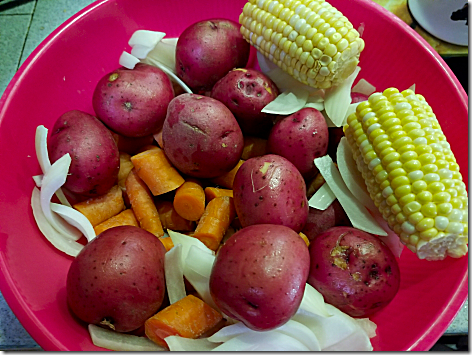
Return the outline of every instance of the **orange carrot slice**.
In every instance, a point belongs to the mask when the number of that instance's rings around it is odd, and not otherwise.
[[[204,213],[198,223],[195,232],[191,235],[198,239],[206,245],[210,249],[216,251],[218,248],[222,239],[236,214],[234,205],[233,198],[226,196],[218,197],[211,200],[207,205]]]
[[[205,193],[203,188],[201,184],[198,180],[194,179],[188,179],[176,190],[174,198],[173,203],[174,208],[179,215],[185,219],[192,221],[196,221],[200,219],[204,212],[205,208]]]
[[[139,223],[140,227],[150,232],[159,237],[164,236],[164,231],[155,205],[151,194],[147,186],[140,178],[133,168],[128,175],[125,183],[127,195],[133,210]]]
[[[154,196],[160,195],[176,189],[186,181],[184,179],[179,173],[171,164],[161,148],[156,147],[145,151],[131,157],[131,159],[138,175],[147,185]]]
[[[164,339],[168,336],[173,335],[177,335],[187,338],[195,339],[217,325],[222,319],[222,315],[203,301],[192,295],[187,296],[165,308],[149,319],[145,323],[145,333],[147,337],[159,345],[168,348],[167,344]]]
[[[123,211],[117,215],[110,218],[94,227],[95,233],[97,235],[108,229],[118,226],[129,225],[139,227],[139,224],[132,210],[128,209]]]
[[[73,205],[73,207],[86,216],[87,218],[94,227],[99,224],[116,215],[123,211],[125,207],[121,189],[118,185],[114,185],[106,194],[96,197],[91,198]]]

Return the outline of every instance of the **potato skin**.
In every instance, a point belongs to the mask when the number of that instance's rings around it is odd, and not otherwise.
[[[119,153],[111,132],[96,117],[81,111],[73,110],[65,113],[59,117],[52,128],[48,143],[49,158],[52,164],[65,154],[69,153],[72,160],[64,187],[74,193],[89,196],[97,196],[105,193],[116,183],[119,170]]]
[[[395,296],[398,291],[400,283],[400,271],[395,257],[387,246],[379,239],[372,235],[351,227],[334,227],[315,237],[310,244],[310,257],[311,263],[308,283],[318,290],[324,297],[326,302],[331,304],[346,313],[354,317],[365,317],[386,306]]]
[[[114,131],[124,136],[131,137],[141,137],[154,134],[162,125],[165,118],[168,104],[174,97],[174,91],[170,79],[161,69],[144,63],[138,63],[133,70],[120,68],[106,75],[99,80],[94,91],[92,101],[94,110],[98,118]]]
[[[243,136],[240,128],[233,115],[225,105],[218,101],[209,97],[193,94],[181,94],[170,102],[167,115],[162,131],[163,147],[166,155],[176,168],[187,175],[199,178],[213,178],[228,172],[236,166],[240,159],[244,144]]]
[[[286,158],[295,165],[305,179],[313,177],[318,172],[313,162],[315,158],[323,156],[327,153],[329,137],[327,124],[321,112],[313,108],[304,108],[291,115],[284,118],[276,123],[270,132],[269,136],[267,149],[271,153],[280,155]]]
[[[259,71],[252,69],[237,68],[232,70],[215,84],[211,92],[211,97],[223,102],[231,111],[234,115],[239,124],[244,135],[262,136],[266,137],[273,125],[273,115],[261,112],[263,108],[277,97],[280,92],[274,82],[268,77]]]
[[[226,19],[209,19],[211,20],[200,21],[191,25],[184,30],[179,37],[176,48],[176,73],[196,94],[202,94],[207,91],[211,91],[214,84],[234,68],[241,68],[246,66],[249,58],[250,48],[249,44],[240,33],[239,24],[233,21]]]
[[[320,210],[310,207],[306,223],[302,231],[307,237],[310,241],[314,239],[317,235],[333,227],[338,226],[351,226],[351,223],[344,210],[340,204],[338,200],[334,200],[333,203],[324,210]]]
[[[305,243],[301,237],[290,228],[279,225],[262,224],[247,227],[240,230],[230,237],[217,254],[210,278],[210,291],[213,299],[223,313],[240,320],[247,326],[254,330],[269,330],[277,327],[288,321],[296,312],[302,299],[309,270],[309,253]]]
[[[300,173],[292,163],[282,156],[272,154],[268,154],[261,157],[252,158],[243,163],[236,174],[233,184],[233,193],[236,212],[243,227],[256,224],[278,224],[287,226],[297,232],[301,231],[305,224],[309,209],[306,193],[306,185]]]
[[[152,234],[140,228],[132,226],[121,226],[109,229],[103,232],[90,242],[83,249],[72,262],[68,271],[66,284],[68,305],[73,313],[79,318],[85,322],[99,325],[105,319],[112,323],[117,332],[127,332],[137,329],[144,324],[145,320],[155,314],[163,302],[165,293],[164,259],[165,249],[162,243]]]

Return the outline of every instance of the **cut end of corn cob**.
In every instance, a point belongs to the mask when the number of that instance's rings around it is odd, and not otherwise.
[[[245,39],[279,67],[301,82],[312,87],[326,89],[341,83],[352,73],[359,62],[359,57],[365,44],[359,33],[342,13],[324,0],[250,0],[245,5],[239,19],[241,27],[241,32]]]
[[[356,112],[349,115],[344,131],[358,168],[365,180],[369,194],[391,229],[399,236],[402,242],[421,259],[440,260],[448,256],[457,258],[466,254],[468,250],[468,196],[458,165],[436,117],[424,97],[409,90],[401,92],[394,88],[390,88],[381,93],[373,93],[368,100],[357,105]]]

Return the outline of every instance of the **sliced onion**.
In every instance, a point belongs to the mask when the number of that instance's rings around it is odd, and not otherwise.
[[[366,96],[370,96],[376,89],[376,87],[371,84],[366,80],[362,78],[363,79],[360,79],[356,85],[352,87],[352,92],[360,93],[366,95]]]
[[[132,35],[128,43],[132,47],[131,54],[136,57],[140,59],[144,59],[153,48],[164,38],[166,34],[162,32],[151,31],[147,30],[136,30]]]
[[[168,350],[153,342],[149,338],[136,336],[135,335],[119,333],[110,329],[106,329],[89,323],[88,328],[93,344],[96,346],[115,351],[163,351]]]
[[[303,314],[306,315],[315,315],[323,317],[328,317],[333,316],[326,307],[322,294],[317,291],[314,287],[307,283],[305,286],[305,288],[301,304],[300,305],[295,316]],[[297,320],[295,317],[292,319]]]
[[[78,240],[82,234],[78,230],[67,223],[50,210],[51,199],[55,192],[65,183],[71,161],[71,158],[69,154],[65,154],[54,163],[43,177],[40,193],[41,199],[41,207],[46,218],[53,227],[61,234],[73,240]]]
[[[324,98],[320,95],[313,95],[315,96],[309,95],[305,105],[303,106],[306,107],[313,108],[318,110],[319,111],[323,111],[324,109]]]
[[[310,351],[320,351],[321,347],[318,339],[314,333],[307,327],[301,323],[291,319],[288,322],[277,328],[274,331],[287,335],[297,340],[301,343],[305,345]]]
[[[209,281],[213,264],[215,259],[214,255],[208,253],[197,246],[191,246],[184,263],[183,272],[185,277],[194,288],[202,299],[205,302],[215,309],[218,309],[210,294]]]
[[[216,253],[210,249],[202,242],[198,239],[184,234],[173,231],[168,229],[167,231],[169,236],[171,238],[174,245],[182,244],[182,257],[183,265],[187,258],[190,248],[194,245],[209,254],[213,255]]]
[[[339,127],[343,125],[345,120],[347,111],[349,106],[351,102],[351,89],[352,85],[360,70],[360,67],[357,67],[353,73],[341,84],[331,89],[326,90],[324,105],[326,113],[335,126]]]
[[[134,69],[135,66],[140,62],[138,58],[137,58],[131,54],[125,51],[123,51],[119,59],[119,64],[124,67],[128,69]]]
[[[212,335],[207,340],[214,343],[222,343],[227,341],[239,335],[254,331],[249,328],[242,322],[239,322],[234,324],[224,327],[217,332]]]
[[[44,175],[48,171],[51,165],[49,158],[48,150],[47,145],[47,137],[48,131],[43,125],[39,125],[36,130],[35,141],[35,149],[38,161],[40,165],[41,169]]]
[[[367,318],[355,318],[356,322],[361,326],[368,336],[370,338],[372,338],[376,336],[376,333],[377,325],[369,319]]]
[[[272,331],[266,332],[253,332],[244,333],[233,338],[213,349],[213,351],[310,351],[307,347],[299,341],[292,337],[282,333]]]
[[[347,118],[353,113],[357,111],[356,110],[357,106],[362,102],[357,102],[355,103],[351,103],[348,107],[347,111],[346,112],[345,118],[343,122],[345,123],[347,122]]]
[[[73,257],[77,256],[79,252],[83,249],[83,245],[72,240],[59,233],[49,222],[46,218],[41,207],[40,192],[38,188],[34,187],[32,192],[31,203],[33,215],[40,231],[53,246],[62,252]]]
[[[298,111],[304,107],[307,101],[309,95],[308,91],[301,88],[289,90],[284,92],[279,95],[272,101],[262,109],[262,112],[272,114],[289,115]]]
[[[47,138],[48,130],[43,126],[41,125],[36,128],[35,147],[37,158],[44,176],[50,168],[51,165],[48,152],[47,143]],[[61,203],[70,207],[71,206],[60,187],[55,193]],[[35,181],[37,186],[39,187],[37,180],[39,179],[39,175],[33,178]]]
[[[32,177],[34,181],[36,186],[39,188],[41,187],[43,175],[41,173],[40,175],[36,175]]]
[[[358,169],[351,149],[345,137],[342,137],[337,147],[336,158],[338,169],[344,182],[349,190],[358,200],[362,204],[371,211],[376,211],[377,209],[367,189],[364,179]]]
[[[319,170],[328,185],[333,192],[349,218],[354,228],[356,228],[372,234],[386,236],[387,234],[384,230],[369,213],[367,209],[354,197],[347,187],[334,163],[329,155],[314,159],[315,165]]]
[[[176,335],[174,336],[169,336],[164,339],[169,347],[170,351],[189,351],[193,352],[198,351],[211,351],[216,348],[220,344],[211,343],[207,338],[193,339],[182,337]]]
[[[327,183],[325,182],[315,193],[310,199],[308,202],[310,207],[320,210],[326,210],[333,202],[336,198],[336,197],[329,187]]]
[[[158,61],[152,58],[147,57],[146,61],[150,64],[153,65],[159,68],[163,71],[168,75],[176,82],[188,93],[192,93],[192,91],[173,71],[173,70],[164,65]]]
[[[60,216],[67,222],[71,225],[78,229],[86,238],[89,242],[93,240],[96,236],[94,229],[92,225],[88,219],[83,214],[76,210],[71,207],[66,206],[61,204],[51,203],[50,207],[52,211],[56,213]]]
[[[416,92],[416,84],[415,83],[413,84],[409,87],[409,90],[413,90],[411,91]]]
[[[165,254],[164,267],[167,292],[169,299],[170,303],[172,304],[185,297],[186,297],[186,293],[184,279],[182,257],[182,244],[177,244]]]
[[[142,61],[143,63],[152,64],[148,60],[152,59],[157,61],[164,65],[175,73],[175,57],[176,45],[179,38],[163,38],[147,55]]]

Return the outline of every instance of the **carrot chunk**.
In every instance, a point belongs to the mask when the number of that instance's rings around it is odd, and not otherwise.
[[[120,166],[118,176],[118,184],[123,190],[125,187],[125,182],[126,178],[133,167],[134,167],[132,162],[131,161],[131,155],[128,155],[130,154],[124,152],[120,152]]]
[[[226,196],[233,197],[233,190],[214,187],[206,187],[204,191],[205,193],[205,198],[207,203],[216,197]]]
[[[171,164],[161,148],[156,147],[145,151],[131,157],[131,159],[138,175],[145,183],[147,185],[154,196],[160,195],[176,189],[186,181],[184,179],[179,173]]]
[[[106,194],[88,199],[73,205],[73,207],[84,215],[94,227],[99,224],[116,215],[123,211],[125,207],[121,189],[118,185],[114,185]]]
[[[192,295],[188,295],[160,311],[152,317],[146,320],[145,325],[145,333],[147,337],[156,343],[164,347],[168,348],[165,338],[172,335],[177,335],[187,338],[195,339],[217,325],[222,319],[222,315],[210,306],[200,299]]]
[[[195,222],[191,221],[185,219],[177,213],[171,201],[157,201],[156,205],[162,225],[164,229],[169,229],[175,231],[193,231],[195,226]]]
[[[139,227],[139,225],[133,212],[131,209],[128,209],[123,211],[117,215],[110,218],[94,227],[96,235],[98,235],[104,231],[113,227],[126,225],[130,225],[134,226]]]
[[[162,243],[166,249],[166,251],[168,251],[174,247],[174,245],[172,239],[169,237],[160,237],[159,239]]]
[[[128,197],[132,208],[135,214],[141,228],[150,232],[159,237],[164,236],[164,231],[155,205],[151,194],[147,186],[140,178],[134,169],[129,173],[125,183]]]
[[[205,208],[205,193],[203,188],[201,184],[198,180],[194,179],[188,179],[176,190],[173,202],[173,206],[177,213],[185,219],[192,221],[196,221],[200,219],[204,212]]]
[[[207,205],[204,213],[198,223],[195,232],[191,235],[197,238],[202,242],[210,249],[216,251],[218,248],[223,237],[236,215],[233,198],[226,196],[218,197],[211,200]]]
[[[236,166],[230,171],[227,173],[212,179],[211,180],[214,184],[230,189],[232,189],[235,176],[239,168],[244,162],[244,160],[240,160]]]

